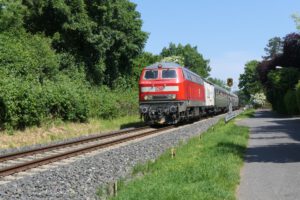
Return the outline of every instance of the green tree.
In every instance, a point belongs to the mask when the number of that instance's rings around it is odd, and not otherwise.
[[[264,57],[262,58],[266,60],[271,59],[277,56],[278,55],[283,53],[283,40],[279,37],[274,37],[270,39],[269,40],[267,45],[264,49],[266,54],[266,56],[262,56]]]
[[[294,20],[296,24],[296,28],[300,31],[300,15],[297,13],[296,13],[292,15],[292,17]]]
[[[26,9],[23,5],[22,6],[21,0],[14,0],[16,1],[10,0],[0,0],[0,32],[2,31],[6,31],[10,29],[16,29],[22,27],[23,23],[23,19]]]
[[[168,56],[170,57],[165,57],[159,62],[174,62],[182,66],[184,66],[184,58],[181,56]]]
[[[19,32],[4,32],[0,33],[0,69],[5,70],[10,74],[19,78],[26,79],[36,80],[40,82],[49,79],[53,80],[58,72],[59,68],[59,61],[58,57],[55,53],[51,46],[51,40],[48,39],[40,35],[34,35],[29,34],[24,31],[20,30]]]
[[[283,69],[278,69],[270,71],[268,74],[268,81],[266,85],[266,94],[267,100],[271,103],[274,110],[278,112],[283,114],[287,113],[287,109],[285,105],[284,98],[284,97],[288,90],[296,88],[295,87],[295,86],[300,78],[300,71],[295,68],[281,68]]]
[[[158,55],[155,55],[151,53],[147,52],[144,52],[141,54],[133,60],[133,70],[132,74],[133,80],[135,83],[138,81],[140,75],[143,68],[152,64],[160,61],[161,59],[162,58]]]
[[[300,110],[300,80],[299,80],[296,86],[296,95],[298,108],[299,112]]]
[[[67,52],[74,56],[78,62],[84,62],[88,80],[96,84],[106,83],[110,85],[119,75],[130,74],[132,70],[132,60],[142,52],[148,34],[141,30],[142,22],[140,15],[136,10],[136,5],[126,0],[79,0],[71,1],[65,0],[61,1],[43,0],[23,0],[23,4],[26,6],[28,11],[24,21],[25,28],[33,34],[41,32],[52,39],[53,47],[59,52]]]
[[[259,83],[259,78],[257,70],[257,65],[258,67],[259,62],[255,60],[253,60],[246,63],[244,69],[244,73],[240,75],[239,80],[239,87],[243,92],[243,94],[248,98],[246,99],[250,99],[252,93],[253,94],[258,93],[262,91],[262,87],[260,81]]]
[[[213,83],[227,90],[231,90],[230,89],[227,85],[227,83],[223,80],[216,78],[209,77],[208,80]]]
[[[205,78],[209,76],[209,71],[210,73],[211,69],[209,65],[209,60],[204,59],[202,54],[198,53],[197,46],[192,47],[190,44],[188,44],[184,46],[180,44],[176,45],[172,43],[170,43],[168,48],[164,47],[160,55],[163,57],[178,56],[182,56],[184,59],[184,65],[196,73]]]

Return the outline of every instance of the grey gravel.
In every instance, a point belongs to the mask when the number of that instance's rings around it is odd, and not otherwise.
[[[116,180],[127,177],[131,174],[132,167],[137,164],[144,163],[149,160],[153,160],[162,154],[167,149],[176,145],[181,141],[185,141],[191,137],[199,134],[205,131],[211,126],[217,123],[225,115],[221,115],[191,124],[161,135],[106,151],[101,153],[78,160],[68,165],[63,165],[16,180],[14,180],[6,184],[0,185],[0,199],[86,199],[97,199],[96,193],[99,187]]]

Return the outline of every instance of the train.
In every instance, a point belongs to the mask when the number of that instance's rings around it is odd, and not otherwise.
[[[201,77],[187,68],[172,62],[159,62],[146,67],[142,70],[139,81],[139,106],[141,118],[143,118],[144,122],[150,125],[159,124],[176,124],[183,121],[188,121],[195,118],[200,118],[206,115],[213,115],[219,113],[227,112],[230,106],[233,109],[237,109],[239,104],[239,99],[236,95],[224,89]]]

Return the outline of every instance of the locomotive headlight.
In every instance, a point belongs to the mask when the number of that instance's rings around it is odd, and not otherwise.
[[[145,95],[144,98],[144,100],[152,100],[152,95]]]
[[[170,97],[168,98],[172,99],[176,99],[176,94],[172,94],[168,96]]]

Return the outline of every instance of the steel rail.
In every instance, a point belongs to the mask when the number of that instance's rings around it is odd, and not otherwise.
[[[111,132],[106,134],[92,136],[77,140],[59,144],[48,145],[43,147],[36,148],[29,150],[13,153],[8,154],[4,155],[0,155],[0,162],[2,162],[14,159],[37,154],[53,150],[67,147],[85,143],[90,142],[97,140],[104,139],[112,137],[114,137],[129,133],[143,130],[149,128],[149,126],[144,126],[146,127],[134,128],[136,129],[123,130],[115,132]]]
[[[127,137],[121,138],[106,142],[98,144],[95,144],[90,146],[77,149],[55,155],[50,156],[30,161],[26,163],[19,164],[14,166],[7,167],[2,169],[0,169],[0,177],[2,177],[14,174],[23,171],[54,162],[68,158],[83,154],[92,151],[96,150],[101,149],[125,142],[150,135],[161,132],[167,130],[171,129],[175,126],[169,126],[167,127],[166,127],[141,133],[140,134],[132,135]]]

